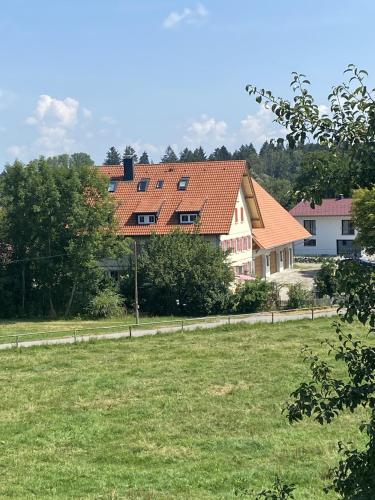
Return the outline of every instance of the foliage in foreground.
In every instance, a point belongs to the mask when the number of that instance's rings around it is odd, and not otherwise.
[[[375,253],[374,228],[375,144],[375,89],[369,90],[366,81],[367,72],[350,64],[346,71],[350,76],[349,80],[333,88],[328,98],[330,105],[330,114],[321,114],[308,88],[310,83],[303,75],[294,73],[291,85],[295,95],[292,102],[282,98],[276,98],[271,91],[260,89],[253,85],[247,85],[248,94],[256,96],[256,101],[270,107],[279,123],[288,129],[287,139],[290,147],[306,142],[311,137],[320,144],[329,148],[331,161],[312,162],[309,168],[309,182],[303,183],[297,195],[299,200],[308,200],[313,206],[322,200],[327,184],[337,195],[342,186],[361,190],[355,195],[354,212],[355,223],[359,233],[359,240],[368,253]],[[327,488],[333,490],[343,498],[369,500],[375,497],[375,481],[373,472],[375,465],[375,350],[356,340],[343,331],[343,324],[336,324],[337,343],[329,342],[330,353],[334,352],[337,360],[343,362],[347,371],[347,378],[336,377],[327,363],[315,355],[309,354],[311,380],[302,383],[292,395],[293,399],[286,407],[290,421],[297,421],[305,416],[313,417],[320,423],[329,423],[346,409],[354,413],[361,406],[368,410],[368,421],[360,428],[368,433],[365,449],[348,448],[340,443],[342,459],[332,474],[332,482]],[[350,261],[341,262],[336,274],[339,303],[343,310],[343,323],[353,321],[356,317],[364,325],[368,325],[370,333],[375,331],[375,269]],[[342,164],[338,161],[343,151],[348,153],[348,161]]]

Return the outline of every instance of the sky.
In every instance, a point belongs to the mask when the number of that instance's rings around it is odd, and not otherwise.
[[[42,155],[78,152],[88,152],[97,164],[101,164],[109,147],[113,145],[122,151],[129,143],[140,153],[145,149],[156,163],[169,143],[178,153],[185,147],[194,148],[201,145],[209,152],[224,143],[231,151],[243,143],[253,143],[258,149],[265,140],[282,135],[282,130],[273,121],[272,114],[260,106],[245,91],[246,84],[251,83],[273,91],[276,95],[290,98],[291,71],[307,74],[312,83],[311,90],[318,104],[325,105],[331,86],[342,81],[343,72],[350,62],[369,71],[369,82],[375,88],[375,68],[373,27],[375,4],[374,0],[313,0],[203,0],[199,2],[192,0],[0,0],[1,67],[0,84],[0,168],[17,158],[25,162]]]

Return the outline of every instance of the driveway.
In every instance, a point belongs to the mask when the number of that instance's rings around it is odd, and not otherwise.
[[[321,267],[321,264],[317,263],[299,263],[295,264],[293,269],[288,269],[282,272],[275,273],[266,279],[272,281],[285,286],[283,286],[280,293],[281,297],[281,300],[288,300],[288,291],[287,284],[294,284],[300,282],[304,285],[305,288],[312,290],[314,286],[314,279],[318,271]]]

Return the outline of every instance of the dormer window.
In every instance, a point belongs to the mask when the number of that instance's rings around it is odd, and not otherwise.
[[[138,192],[144,192],[147,190],[149,183],[150,179],[146,178],[143,178],[138,182],[137,189]]]
[[[198,214],[196,213],[189,213],[191,214],[185,213],[181,213],[180,216],[180,224],[192,224],[197,222],[198,218]]]
[[[162,179],[158,179],[160,180],[157,180],[156,184],[156,188],[159,189],[163,188],[164,180]]]
[[[156,222],[156,218],[155,214],[142,214],[144,215],[139,215],[137,216],[137,220],[139,225],[144,225],[155,224]]]
[[[115,181],[111,180],[110,182],[109,180],[108,188],[108,192],[111,193],[115,192],[117,187],[117,181]]]
[[[179,180],[178,185],[178,190],[179,190],[183,191],[187,189],[188,184],[189,180],[189,177],[183,177]]]

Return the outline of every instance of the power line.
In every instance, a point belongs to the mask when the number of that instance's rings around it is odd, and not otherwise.
[[[12,264],[17,263],[34,261],[39,260],[45,260],[52,259],[60,257],[66,256],[66,254],[58,254],[56,255],[48,256],[34,257],[22,259],[19,259],[8,262],[8,264]]]

